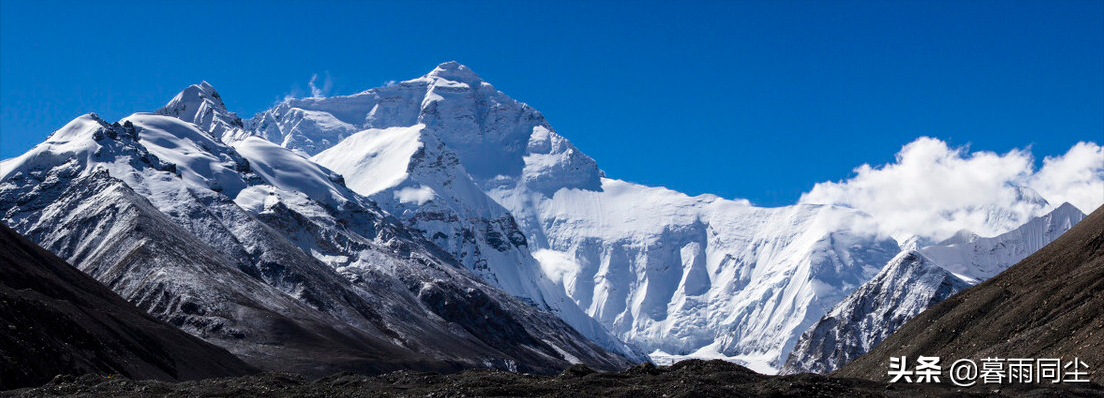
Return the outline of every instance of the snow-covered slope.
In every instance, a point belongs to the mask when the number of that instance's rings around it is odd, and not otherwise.
[[[659,359],[690,356],[730,358],[769,372],[777,369],[800,333],[849,292],[870,278],[899,250],[894,240],[874,233],[873,220],[858,212],[838,207],[805,205],[768,210],[710,196],[690,197],[676,192],[604,178],[595,162],[554,131],[539,112],[500,93],[466,67],[453,62],[442,64],[425,76],[349,96],[290,100],[247,121],[251,133],[308,153],[314,149],[297,143],[319,142],[331,133],[296,127],[290,121],[291,109],[321,113],[362,130],[312,158],[344,176],[352,189],[366,195],[460,259],[470,269],[510,293],[548,307],[593,339],[602,336],[586,332],[587,319],[576,315],[590,315],[618,337],[635,344]]]
[[[875,233],[868,215],[833,206],[805,205],[766,209],[707,195],[690,197],[677,192],[603,178],[601,191],[562,189],[550,198],[521,187],[491,192],[529,221],[535,233],[545,237],[547,243],[537,252],[547,273],[566,290],[576,303],[618,335],[647,349],[655,360],[665,362],[688,357],[723,358],[743,363],[760,372],[774,372],[795,342],[797,335],[847,294],[872,276],[899,249],[893,240]]]
[[[935,264],[921,253],[909,250],[903,251],[886,265],[881,272],[831,309],[824,317],[802,335],[781,372],[786,374],[803,372],[828,373],[868,351],[883,340],[908,320],[929,307],[970,286],[967,282]]]
[[[1085,217],[1085,214],[1070,203],[1064,203],[1045,215],[1031,219],[1023,225],[1013,230],[995,237],[983,238],[967,231],[961,231],[953,237],[937,244],[924,248],[920,251],[944,268],[954,273],[976,281],[983,281],[1008,268],[1051,242]]]
[[[817,372],[824,373],[835,370],[873,348],[907,321],[929,307],[966,288],[992,277],[1048,244],[1086,216],[1068,202],[1043,216],[1034,218],[1016,229],[995,237],[985,238],[964,231],[940,243],[917,250],[905,250],[888,263],[879,274],[832,308],[827,315],[804,333],[785,364],[783,373]]]
[[[250,120],[250,128],[252,132],[268,140],[307,156],[313,155],[339,142],[359,130],[352,125],[341,121],[326,112],[313,111],[291,107],[288,102],[283,104],[265,113],[261,118]],[[223,141],[233,143],[251,136],[246,131],[236,130],[223,135]],[[295,134],[284,134],[285,130],[299,132]]]
[[[553,371],[576,362],[604,368],[618,368],[631,362],[592,343],[561,321],[482,282],[436,246],[411,233],[368,200],[344,187],[342,177],[282,147],[254,138],[235,141],[236,148],[217,141],[220,125],[201,115],[229,115],[208,84],[188,88],[157,114],[136,114],[112,125],[91,114],[78,118],[26,154],[0,163],[0,211],[5,223],[82,269],[150,313],[226,348],[263,368],[319,372],[341,369],[366,371],[411,368],[446,370],[472,365],[534,371]],[[201,98],[198,112],[192,99]]]

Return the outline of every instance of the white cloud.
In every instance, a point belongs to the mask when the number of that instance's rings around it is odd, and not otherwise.
[[[1037,173],[1034,169],[1034,160],[1029,150],[1016,149],[1004,154],[982,151],[971,153],[967,147],[952,148],[939,139],[922,137],[903,147],[893,163],[876,167],[865,164],[855,169],[855,176],[845,181],[820,183],[801,197],[800,202],[843,205],[861,210],[875,217],[886,233],[899,235],[903,233],[914,234],[937,240],[945,238],[963,228],[984,236],[996,235],[1017,227],[1031,217],[1042,214],[1067,200],[1087,213],[1104,203],[1104,158],[1099,145],[1092,143],[1079,143],[1062,156],[1044,159],[1044,165]],[[1043,205],[1036,195],[1041,195],[1050,205]]]
[[[1054,204],[1069,202],[1077,207],[1087,214],[1101,206],[1104,195],[1104,147],[1088,142],[1081,142],[1072,147],[1064,156],[1044,158],[1043,167],[1033,176],[1029,185]]]

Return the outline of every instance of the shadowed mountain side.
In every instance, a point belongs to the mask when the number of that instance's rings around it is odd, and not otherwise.
[[[923,312],[869,352],[837,371],[832,375],[880,380],[886,379],[890,356],[906,356],[911,360],[920,355],[941,357],[945,366],[960,358],[1059,358],[1070,362],[1075,356],[1089,366],[1090,379],[1096,383],[1104,382],[1104,322],[1104,207],[1098,209],[1053,242],[995,277],[953,296]]]
[[[256,370],[228,352],[154,318],[121,298],[105,286],[5,226],[0,224],[0,317],[0,390],[39,385],[59,374],[121,374],[134,379],[188,380],[249,374]]]

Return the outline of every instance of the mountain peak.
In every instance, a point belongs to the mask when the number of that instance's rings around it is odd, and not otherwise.
[[[1079,216],[1084,219],[1085,213],[1069,202],[1064,202],[1047,215],[1069,215],[1071,214]]]
[[[192,84],[179,93],[156,113],[161,114],[166,114],[162,111],[186,110],[182,108],[188,108],[197,109],[199,105],[206,102],[210,104],[213,109],[227,112],[221,97],[211,84],[206,81],[202,81],[198,84]]]
[[[216,138],[220,138],[226,131],[243,127],[242,120],[235,114],[227,110],[219,94],[209,82],[203,80],[201,83],[188,86],[163,107],[156,111],[156,114],[175,117],[184,121],[196,124],[203,130],[209,132]]]
[[[940,245],[945,245],[964,244],[975,241],[980,238],[980,236],[966,229],[959,229],[953,236],[942,241],[937,244]]]
[[[1029,230],[1040,229],[1039,225],[1055,225],[1060,226],[1063,231],[1070,228],[1086,217],[1085,213],[1073,205],[1068,202],[1064,202],[1063,204],[1058,206],[1047,214],[1033,218],[1017,229],[1022,230]]]
[[[481,78],[473,71],[468,67],[455,61],[449,61],[440,64],[425,76],[429,78],[437,78],[475,85],[483,82]]]
[[[1017,185],[1013,187],[1015,189],[1017,201],[1025,202],[1042,206],[1048,206],[1049,202],[1044,198],[1038,192],[1031,188],[1026,186]]]

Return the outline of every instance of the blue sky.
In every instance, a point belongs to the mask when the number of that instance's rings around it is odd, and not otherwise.
[[[1104,1],[1011,2],[905,1],[725,2],[259,2],[62,2],[0,1],[0,158],[17,156],[77,115],[93,111],[112,121],[137,111],[153,111],[186,86],[205,79],[215,85],[230,108],[246,118],[290,94],[304,94],[314,73],[332,80],[331,94],[345,94],[424,74],[443,61],[456,60],[467,65],[504,92],[541,110],[556,129],[597,160],[608,176],[692,193],[712,193],[764,205],[789,205],[817,182],[846,179],[857,165],[890,163],[901,146],[923,135],[976,149],[1002,152],[1029,146],[1037,158],[1062,154],[1078,141],[1104,142]]]

